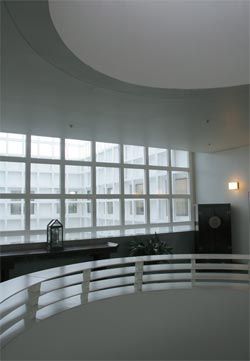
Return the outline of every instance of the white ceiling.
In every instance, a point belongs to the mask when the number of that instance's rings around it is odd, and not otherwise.
[[[248,0],[161,0],[127,0],[115,1],[107,0],[61,1],[49,0],[50,13],[56,29],[67,47],[82,61],[96,70],[117,79],[134,84],[153,87],[187,89],[224,87],[245,84],[249,84],[249,4]]]

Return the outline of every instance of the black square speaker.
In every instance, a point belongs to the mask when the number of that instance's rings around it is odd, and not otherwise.
[[[232,253],[231,226],[231,204],[198,204],[198,220],[199,230],[197,235],[195,249],[196,253]]]

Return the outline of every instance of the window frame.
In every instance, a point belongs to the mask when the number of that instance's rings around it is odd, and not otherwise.
[[[170,233],[179,226],[189,226],[190,230],[194,230],[194,215],[193,176],[193,170],[192,153],[188,151],[189,167],[172,167],[170,160],[167,166],[149,165],[149,159],[148,146],[144,146],[144,154],[145,164],[124,163],[124,144],[119,144],[119,163],[96,162],[96,145],[97,141],[91,141],[91,149],[92,161],[70,160],[66,160],[65,155],[65,142],[68,137],[59,137],[60,141],[60,159],[31,158],[31,134],[21,134],[26,136],[26,156],[15,157],[13,156],[0,156],[0,161],[13,162],[20,162],[25,163],[25,193],[4,193],[0,194],[0,199],[23,199],[25,216],[24,225],[24,230],[20,231],[9,230],[1,232],[1,237],[15,236],[24,236],[24,243],[31,243],[30,238],[35,235],[42,235],[46,234],[46,230],[30,230],[31,216],[30,212],[32,207],[31,200],[36,199],[54,199],[59,200],[60,206],[60,220],[65,226],[66,204],[66,200],[75,199],[87,199],[91,200],[92,208],[92,227],[70,228],[65,228],[65,239],[68,239],[70,233],[83,232],[91,233],[91,239],[97,238],[97,232],[104,231],[120,230],[120,236],[126,236],[126,230],[145,229],[145,234],[150,233],[150,228],[168,228]],[[37,194],[31,193],[30,175],[31,171],[31,163],[44,164],[54,164],[59,165],[60,190],[59,194]],[[91,170],[91,182],[92,194],[69,194],[65,193],[65,169],[66,165],[85,166],[89,166]],[[119,169],[120,179],[120,194],[96,194],[96,171],[97,167],[109,167]],[[97,226],[96,201],[99,199],[120,199],[120,225],[106,226]],[[145,176],[145,194],[125,194],[124,189],[124,169],[140,169],[144,170]],[[125,225],[125,199],[145,199],[145,223]],[[169,222],[159,223],[150,223],[150,199],[169,199]],[[149,170],[162,170],[167,171],[169,191],[167,194],[150,194],[149,183]],[[180,222],[174,222],[173,217],[173,198],[185,198],[189,199],[190,205],[190,221]],[[172,171],[189,172],[190,194],[172,194]],[[169,161],[171,158],[171,149],[166,146],[167,154]]]

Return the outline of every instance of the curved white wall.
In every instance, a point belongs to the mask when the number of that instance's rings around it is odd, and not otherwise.
[[[240,290],[205,288],[189,290],[174,290],[163,292],[142,293],[118,297],[88,304],[65,312],[39,323],[9,343],[2,351],[3,360],[97,360],[145,360],[149,359],[160,360],[249,360],[249,292]]]

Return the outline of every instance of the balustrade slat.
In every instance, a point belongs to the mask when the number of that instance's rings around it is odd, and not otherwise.
[[[76,295],[80,295],[82,293],[82,289],[81,284],[77,285],[76,285],[54,290],[45,294],[41,296],[40,296],[38,305],[39,309],[48,305],[51,304],[55,303],[63,299],[65,299]]]
[[[196,273],[196,279],[202,279],[213,280],[220,279],[231,280],[248,281],[248,274],[244,274],[226,273],[213,273],[207,272],[209,273]]]
[[[191,268],[191,264],[189,263],[179,263],[177,264],[164,264],[148,265],[144,265],[144,272],[165,271],[171,271],[186,270],[190,270]]]
[[[37,311],[37,318],[38,320],[42,320],[50,317],[54,315],[67,310],[75,307],[81,305],[81,299],[80,294],[76,296],[72,296],[66,299],[61,300],[57,302],[53,302],[52,304],[46,305],[48,306],[42,308]]]
[[[28,301],[28,297],[27,290],[24,290],[10,297],[4,301],[0,304],[0,314],[1,318],[5,317],[8,314],[19,307],[23,305]]]
[[[142,291],[146,292],[155,291],[161,291],[175,289],[191,289],[192,287],[190,282],[177,282],[175,283],[155,283],[143,284]]]
[[[25,319],[25,325],[29,326],[37,320],[41,320],[63,311],[86,303],[108,298],[139,292],[157,291],[175,289],[189,289],[193,287],[230,287],[245,290],[250,288],[250,255],[208,254],[187,254],[183,255],[164,255],[110,259],[75,264],[37,272],[8,281],[0,284],[0,312],[3,317],[2,321],[1,340],[9,338],[24,328],[16,326],[21,324]],[[25,303],[27,308],[25,312],[18,313]]]
[[[143,283],[148,282],[166,281],[177,280],[190,280],[191,278],[191,274],[190,272],[188,273],[176,273],[166,274],[168,273],[163,274],[159,274],[143,275]]]
[[[50,292],[54,290],[59,289],[76,284],[80,284],[82,281],[82,273],[81,273],[73,275],[62,277],[55,279],[43,282],[41,286],[41,294],[46,294],[44,293]]]
[[[131,266],[129,267],[123,267],[108,269],[106,269],[98,271],[93,271],[91,274],[91,280],[93,280],[103,278],[107,278],[116,276],[120,276],[130,274],[134,274],[135,270],[135,266]]]
[[[6,315],[5,317],[1,318],[0,323],[0,333],[2,333],[9,328],[14,324],[23,318],[23,317],[26,313],[27,310],[26,305],[22,305]]]
[[[90,285],[90,291],[93,291],[91,292],[101,289],[106,289],[114,287],[120,287],[131,284],[134,284],[134,276],[129,276],[131,277],[121,277],[109,279],[102,280],[96,281],[92,281]]]
[[[215,263],[217,264],[211,263],[213,264],[205,263],[196,263],[196,269],[199,270],[205,270],[203,269],[212,270],[248,270],[248,266],[245,264],[233,264]]]

